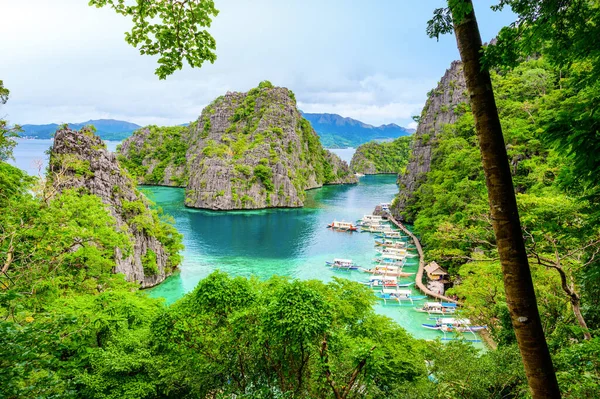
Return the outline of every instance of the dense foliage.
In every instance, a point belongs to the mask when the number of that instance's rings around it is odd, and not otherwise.
[[[195,127],[193,123],[191,127],[183,126],[166,127],[150,126],[143,128],[133,135],[139,135],[143,140],[132,142],[126,157],[119,153],[118,158],[121,165],[127,169],[129,173],[141,183],[148,184],[168,184],[176,186],[186,186],[188,174],[186,154],[189,147],[188,141],[189,135],[189,129]],[[168,178],[165,180],[165,172],[168,168],[170,172]]]
[[[126,2],[122,0],[89,0],[90,6],[103,7],[108,6],[118,13],[131,19],[133,25],[131,31],[126,33],[125,39],[128,44],[139,49],[140,53],[144,55],[158,56],[158,67],[155,72],[160,79],[164,79],[178,70],[182,69],[184,60],[191,67],[201,67],[206,60],[212,63],[216,60],[215,48],[216,43],[213,37],[204,28],[210,27],[213,17],[217,15],[218,11],[215,7],[213,0],[189,0],[185,1],[169,0],[149,0],[134,2]]]
[[[389,142],[370,142],[359,146],[354,154],[349,167],[356,173],[371,174],[394,173],[392,174],[404,173],[407,164],[410,156],[410,146],[412,142],[412,136],[405,136]]]
[[[587,196],[594,189],[575,178],[577,165],[572,162],[570,154],[552,145],[551,123],[562,116],[563,102],[571,103],[570,75],[542,58],[523,62],[510,71],[499,70],[493,74],[493,83],[511,165],[519,209],[542,319],[551,349],[557,361],[563,392],[569,397],[585,397],[600,389],[600,374],[596,368],[589,369],[590,364],[570,364],[562,360],[571,352],[599,354],[597,338],[591,339],[590,331],[599,329],[595,281],[597,271],[593,257],[600,247],[600,232],[595,221],[596,207]],[[502,275],[489,213],[486,188],[472,115],[466,111],[454,125],[447,125],[435,139],[431,169],[406,210],[407,215],[415,220],[415,228],[425,246],[427,256],[445,265],[458,283],[451,292],[463,299],[471,318],[489,326],[493,338],[501,345],[512,345],[514,341],[502,280]],[[570,374],[588,373],[584,384],[580,385]]]

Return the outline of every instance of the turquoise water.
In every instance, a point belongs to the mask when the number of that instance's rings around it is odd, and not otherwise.
[[[357,281],[368,281],[368,275],[359,271],[335,271],[325,266],[325,262],[334,258],[349,258],[363,267],[371,267],[377,254],[374,247],[374,236],[368,233],[346,233],[332,231],[325,226],[335,220],[354,221],[371,212],[377,203],[390,202],[397,192],[396,177],[388,175],[362,177],[358,185],[338,186],[328,186],[307,192],[306,206],[301,209],[219,212],[188,209],[182,206],[184,193],[182,189],[159,187],[144,187],[143,191],[167,213],[174,217],[177,229],[183,234],[185,247],[183,263],[180,267],[180,272],[148,292],[154,297],[164,297],[170,303],[192,290],[200,280],[216,269],[238,276],[255,276],[267,278],[273,275],[282,275],[302,279],[317,279],[328,282],[335,276]],[[408,302],[405,306],[377,305],[376,311],[393,319],[416,337],[430,339],[443,337],[441,332],[422,329],[421,324],[430,322],[427,314],[417,313]],[[409,260],[405,271],[416,272],[418,260],[414,258]],[[412,282],[414,277],[398,279],[402,282]]]
[[[179,272],[157,287],[147,291],[152,297],[164,297],[169,304],[194,288],[199,281],[213,271],[219,269],[233,275],[267,278],[273,275],[283,275],[301,279],[315,279],[329,281],[335,276],[347,278],[355,281],[366,281],[369,275],[358,271],[335,271],[325,266],[325,262],[334,258],[349,258],[363,267],[371,267],[373,259],[376,255],[373,235],[366,233],[344,233],[331,231],[325,227],[334,220],[354,221],[373,211],[374,206],[382,202],[391,202],[398,189],[393,175],[363,176],[358,185],[330,186],[308,191],[304,208],[252,211],[216,212],[189,209],[183,206],[184,190],[175,188],[142,186],[143,191],[167,213],[174,218],[177,229],[183,234],[185,249],[183,253],[184,259]],[[444,337],[441,332],[422,329],[421,323],[431,323],[426,314],[415,312],[409,303],[402,307],[390,305],[376,305],[376,311],[393,319],[417,338],[431,339]],[[31,174],[37,174],[35,160],[41,160],[44,168],[47,163],[47,157],[44,153],[51,144],[52,140],[20,140],[14,152],[15,158],[14,164]],[[416,272],[418,258],[410,259],[405,271]],[[353,149],[333,150],[343,158],[351,158]],[[108,142],[107,147],[113,151],[118,142]],[[402,278],[400,282],[410,282],[413,278]]]

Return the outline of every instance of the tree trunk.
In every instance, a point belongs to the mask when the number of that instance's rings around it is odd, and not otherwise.
[[[533,399],[560,398],[560,392],[542,327],[520,224],[508,158],[493,92],[489,71],[482,68],[481,55],[482,43],[471,0],[464,0],[452,9],[456,38],[462,61],[479,143],[486,180],[490,209],[503,273],[507,302]],[[470,6],[470,11],[464,15],[457,15],[463,6]]]
[[[572,308],[575,315],[579,324],[583,331],[584,339],[587,340],[591,340],[591,337],[592,338],[586,323],[581,312],[580,306],[580,302],[579,298],[572,298],[571,301]]]

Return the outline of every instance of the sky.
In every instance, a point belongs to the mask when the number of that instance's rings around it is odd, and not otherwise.
[[[411,116],[420,114],[428,91],[434,87],[452,61],[459,58],[454,36],[448,35],[437,41],[426,36],[425,29],[434,9],[445,4],[442,0],[214,0],[219,13],[209,30],[217,42],[217,59],[214,64],[206,63],[199,69],[184,68],[165,80],[160,80],[154,74],[156,58],[140,55],[138,50],[125,43],[124,34],[131,26],[130,22],[110,9],[89,7],[87,0],[0,0],[0,78],[11,92],[9,102],[0,109],[0,116],[18,124],[79,122],[104,118],[119,119],[141,124],[174,125],[197,119],[203,108],[215,98],[229,91],[247,91],[264,79],[294,91],[300,109],[305,112],[335,113],[375,125],[391,123],[414,128]],[[489,7],[498,1],[473,0],[483,40],[488,41],[515,18],[508,12],[492,12]]]

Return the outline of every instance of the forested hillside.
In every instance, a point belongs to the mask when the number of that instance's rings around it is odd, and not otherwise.
[[[566,105],[574,100],[570,98],[578,75],[572,70],[569,75],[541,58],[524,62],[511,71],[497,71],[492,76],[515,186],[521,219],[542,318],[549,341],[559,367],[578,355],[588,360],[573,366],[580,371],[559,374],[559,382],[566,384],[574,378],[572,373],[593,372],[592,387],[598,387],[597,360],[591,359],[600,349],[600,340],[592,339],[588,331],[600,328],[598,313],[598,265],[594,255],[600,250],[600,232],[597,225],[598,209],[595,200],[595,187],[586,183],[578,174],[579,155],[556,146],[548,130],[556,131],[556,121],[566,117]],[[471,318],[489,326],[491,334],[502,350],[514,342],[502,280],[502,274],[489,214],[487,193],[472,115],[466,107],[456,123],[446,125],[435,139],[431,168],[404,210],[404,216],[414,221],[415,230],[420,236],[428,258],[434,259],[449,269],[456,284],[450,292],[463,300]],[[584,385],[571,387],[575,396],[592,390]]]
[[[404,173],[406,165],[408,164],[410,153],[410,146],[412,142],[412,136],[406,136],[387,142],[370,142],[359,146],[354,154],[350,164],[351,170],[356,173],[369,174],[386,174],[384,173],[395,174]]]

